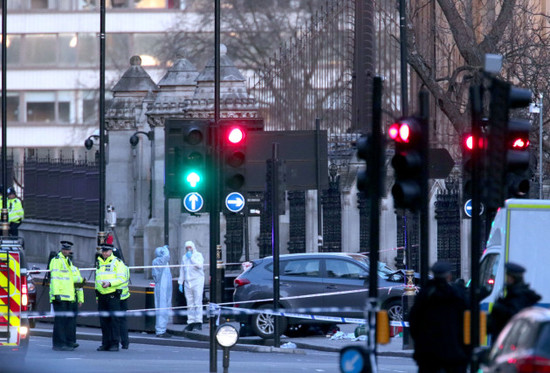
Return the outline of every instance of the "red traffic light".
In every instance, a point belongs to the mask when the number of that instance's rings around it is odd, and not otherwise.
[[[229,129],[226,133],[227,133],[227,141],[228,141],[232,144],[237,145],[242,143],[245,139],[245,132],[242,128],[238,127],[234,127]]]
[[[467,135],[464,142],[465,147],[469,150],[473,150],[474,140],[474,139],[473,135],[469,134],[471,135]]]
[[[524,150],[528,148],[530,144],[529,140],[521,137],[516,137],[518,138],[512,139],[511,144],[512,149],[517,150]]]
[[[395,140],[397,142],[407,143],[410,141],[411,133],[411,129],[408,123],[395,123],[390,126],[388,133],[391,139]]]
[[[471,134],[464,134],[463,137],[463,149],[469,152],[473,151],[474,149],[475,139],[473,135]],[[477,145],[479,149],[483,149],[485,147],[484,145],[485,143],[483,138],[480,138]]]

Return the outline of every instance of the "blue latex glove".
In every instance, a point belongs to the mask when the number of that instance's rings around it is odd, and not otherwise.
[[[186,253],[186,257],[190,259],[192,255],[192,253],[193,252],[189,251]]]
[[[183,285],[181,284],[179,284],[179,292],[183,293]]]

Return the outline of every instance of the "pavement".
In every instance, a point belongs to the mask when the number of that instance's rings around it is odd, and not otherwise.
[[[344,347],[351,345],[366,345],[366,340],[362,339],[356,340],[351,339],[356,325],[346,324],[339,324],[342,333],[337,335],[338,339],[318,334],[295,338],[289,338],[283,335],[280,340],[280,347],[273,347],[273,340],[264,340],[258,337],[241,337],[232,350],[256,352],[271,352],[297,354],[306,354],[308,350],[331,352],[338,352]],[[204,323],[201,331],[195,330],[191,332],[185,331],[186,324],[169,324],[166,331],[173,336],[169,338],[159,338],[153,333],[129,331],[130,343],[161,345],[181,347],[209,348],[209,336],[210,330],[209,323]],[[412,357],[412,349],[403,350],[403,338],[397,336],[390,338],[390,344],[377,345],[377,355],[384,356]],[[101,329],[85,326],[77,326],[77,340],[97,340],[99,346],[101,339]],[[31,341],[33,336],[51,337],[53,326],[52,322],[37,322],[36,327],[31,330]],[[232,323],[238,330],[238,323]]]

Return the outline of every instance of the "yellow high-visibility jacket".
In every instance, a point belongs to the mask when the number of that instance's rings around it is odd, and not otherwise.
[[[50,301],[54,301],[59,296],[59,300],[72,302],[75,301],[75,291],[73,274],[70,262],[60,251],[51,261],[49,266],[50,274]],[[80,282],[83,280],[80,276]]]
[[[95,280],[95,289],[101,294],[108,294],[116,292],[122,286],[125,281],[126,273],[126,267],[123,262],[111,254],[106,260],[101,255],[97,259],[97,266]],[[110,286],[106,288],[102,288],[102,282],[104,281],[110,282]]]

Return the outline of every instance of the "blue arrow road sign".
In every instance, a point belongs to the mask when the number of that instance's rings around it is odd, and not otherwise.
[[[232,212],[238,212],[242,210],[244,208],[245,202],[243,195],[237,192],[233,192],[229,194],[228,194],[225,200],[225,204],[228,210]]]
[[[359,346],[349,346],[341,350],[340,357],[340,364],[341,372],[346,373],[357,373],[370,372],[369,366],[368,355],[365,350],[365,349]]]
[[[464,208],[464,210],[466,214],[468,217],[472,217],[472,211],[473,207],[472,200],[470,199],[465,203]],[[484,211],[484,206],[481,202],[480,207],[480,211],[479,215],[482,215]]]
[[[204,202],[203,198],[199,193],[193,192],[186,195],[183,200],[183,204],[186,210],[190,212],[196,212],[200,210],[203,206]]]

